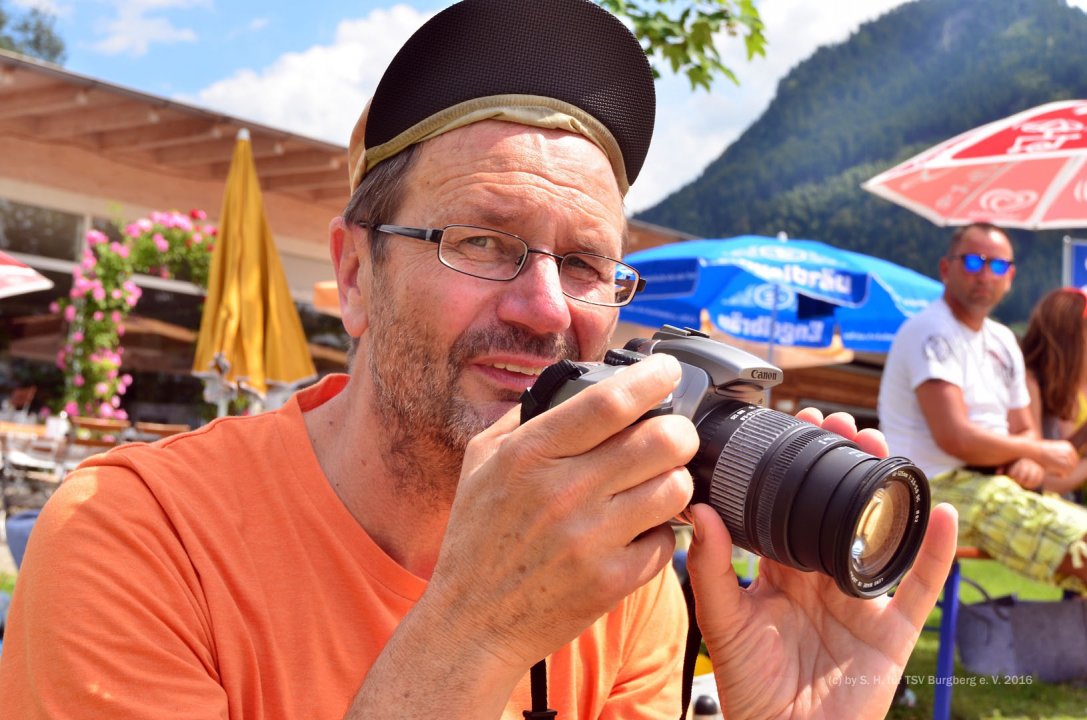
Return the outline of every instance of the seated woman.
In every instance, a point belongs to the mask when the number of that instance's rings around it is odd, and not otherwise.
[[[1027,371],[1027,381],[1035,423],[1044,437],[1050,439],[1068,439],[1079,451],[1081,461],[1066,477],[1047,476],[1042,488],[1079,501],[1082,486],[1087,478],[1087,422],[1087,293],[1077,288],[1060,288],[1045,295],[1032,310],[1027,331],[1021,343]]]

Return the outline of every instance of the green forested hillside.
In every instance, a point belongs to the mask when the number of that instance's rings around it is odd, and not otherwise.
[[[1087,97],[1087,14],[1059,0],[916,0],[862,26],[846,43],[821,48],[783,79],[768,110],[696,180],[637,218],[706,237],[726,237],[747,233],[774,235],[783,230],[793,237],[808,237],[884,257],[935,277],[937,263],[950,232],[859,189],[860,182],[927,147],[973,127],[1051,100]],[[1014,291],[995,314],[1009,322],[1025,319],[1035,299],[1060,282],[1061,233],[1011,231],[1017,246],[1018,271]]]

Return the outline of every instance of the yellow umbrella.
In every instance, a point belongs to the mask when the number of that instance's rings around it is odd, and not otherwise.
[[[225,413],[226,401],[241,387],[257,394],[263,401],[272,385],[291,388],[314,379],[316,374],[300,319],[293,302],[265,213],[248,131],[242,128],[239,132],[228,176],[219,223],[219,232],[211,262],[207,295],[196,346],[193,373],[208,382],[208,401],[218,401],[221,415]]]

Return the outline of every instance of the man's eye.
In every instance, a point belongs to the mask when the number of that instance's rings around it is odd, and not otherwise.
[[[489,249],[494,247],[498,240],[492,236],[480,235],[476,235],[468,237],[462,241],[462,243],[480,249]]]

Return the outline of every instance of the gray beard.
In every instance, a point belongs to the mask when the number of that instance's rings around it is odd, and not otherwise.
[[[470,440],[489,426],[494,419],[483,416],[477,408],[460,396],[459,380],[471,359],[486,353],[516,350],[546,357],[578,359],[577,342],[558,335],[539,336],[515,327],[497,323],[487,328],[469,330],[456,339],[447,356],[443,353],[430,323],[416,318],[400,317],[391,302],[373,310],[368,368],[374,391],[375,410],[383,427],[383,435],[376,440],[388,470],[396,477],[396,492],[431,506],[446,506],[453,501],[466,447]],[[380,272],[375,273],[374,297],[393,299],[394,295]],[[512,392],[496,399],[517,402],[520,394]]]

